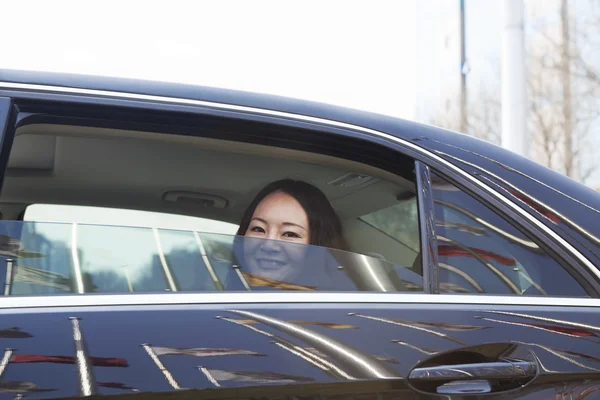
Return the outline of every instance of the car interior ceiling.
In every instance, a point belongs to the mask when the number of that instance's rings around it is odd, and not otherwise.
[[[47,124],[25,125],[17,130],[0,199],[0,210],[4,220],[18,220],[29,204],[53,204],[93,206],[140,210],[194,216],[238,224],[245,209],[259,190],[272,181],[284,178],[293,178],[310,182],[326,194],[342,221],[351,250],[381,252],[382,242],[392,240],[382,233],[367,232],[356,224],[358,217],[396,205],[399,199],[414,196],[414,183],[396,174],[358,162],[312,152],[210,138],[94,127]]]

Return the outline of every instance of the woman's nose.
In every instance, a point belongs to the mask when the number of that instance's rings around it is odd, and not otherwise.
[[[281,251],[281,247],[280,243],[276,240],[272,239],[268,238],[270,239],[263,239],[260,247],[260,250],[267,253],[277,253]]]

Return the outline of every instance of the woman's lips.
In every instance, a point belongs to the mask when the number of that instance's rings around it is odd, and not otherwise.
[[[261,259],[256,259],[257,264],[259,265],[261,269],[278,269],[283,267],[287,265],[289,263],[280,260],[260,258]]]

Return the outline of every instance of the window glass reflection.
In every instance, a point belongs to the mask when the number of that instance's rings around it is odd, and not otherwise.
[[[154,253],[140,250],[145,248],[152,249],[156,248],[152,229],[146,228],[116,227],[96,225],[78,225],[76,233],[76,243],[79,254],[79,260],[86,287],[86,292],[124,292],[165,290],[164,280],[159,267],[154,260]]]
[[[440,288],[443,292],[456,293],[481,293],[523,295],[586,296],[586,292],[573,276],[551,257],[536,243],[480,202],[432,173],[432,178],[438,247]]]
[[[0,264],[4,265],[8,259],[13,259],[16,267],[13,272],[11,292],[27,295],[43,295],[76,292],[74,281],[70,279],[73,268],[71,246],[72,229],[70,224],[37,224],[13,222],[8,221],[0,225],[0,237],[5,238],[5,245],[1,248],[3,254],[0,258]],[[25,254],[18,254],[14,251],[9,251],[11,246],[7,246],[11,240],[14,244],[12,248],[17,247],[25,251]]]
[[[178,230],[61,223],[2,221],[6,234],[0,236],[0,262],[7,265],[6,271],[12,270],[12,274],[5,274],[6,295],[31,295],[73,293],[153,293],[199,291],[265,291],[289,290],[298,291],[373,291],[377,292],[422,291],[422,278],[410,270],[375,257],[322,247],[267,239]]]
[[[212,277],[209,269],[210,265],[205,262],[205,258],[202,250],[203,244],[199,242],[200,238],[197,233],[186,231],[162,230],[157,230],[157,235],[161,249],[164,255],[164,260],[161,260],[160,256],[155,257],[155,264],[170,269],[172,273],[174,283],[177,290],[186,291],[211,290],[217,290],[218,286]]]

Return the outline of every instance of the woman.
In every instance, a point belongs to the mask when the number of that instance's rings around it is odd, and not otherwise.
[[[237,255],[241,262],[242,270],[251,274],[279,281],[292,281],[300,275],[312,257],[307,252],[316,253],[320,252],[308,245],[340,249],[344,247],[341,223],[325,195],[317,188],[305,182],[287,179],[270,183],[261,190],[244,213],[237,235],[244,236],[244,243]]]

